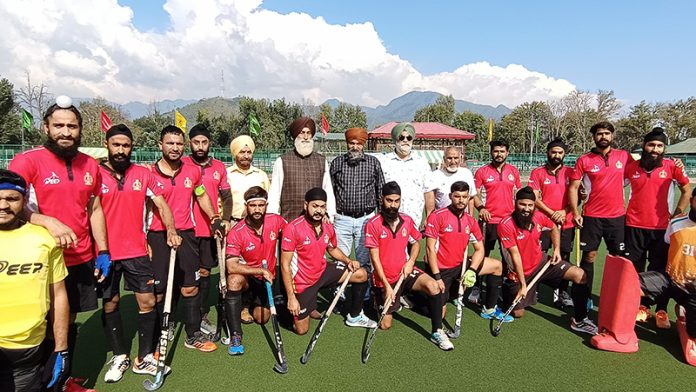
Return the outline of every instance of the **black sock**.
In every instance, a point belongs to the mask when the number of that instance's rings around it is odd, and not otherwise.
[[[201,319],[200,308],[200,294],[195,295],[190,297],[182,297],[181,302],[182,303],[185,327],[187,338],[193,337],[195,333],[200,330]]]
[[[430,313],[432,331],[433,333],[442,328],[442,295],[438,293],[437,295],[429,296],[428,301],[428,306]]]
[[[351,291],[352,293],[352,299],[350,309],[350,316],[354,318],[358,316],[362,312],[363,299],[368,286],[367,281],[362,283],[352,283]]]
[[[486,298],[486,302],[485,307],[488,309],[492,309],[496,306],[501,290],[502,280],[503,282],[502,276],[498,276],[490,274],[486,276],[487,293]]]
[[[566,280],[562,280],[558,287],[559,293],[560,295],[560,292],[565,292],[568,290],[569,284],[570,281]]]
[[[68,357],[69,361],[68,365],[68,369],[72,369],[72,361],[75,355],[75,348],[77,339],[78,331],[78,326],[74,323],[70,323],[68,329],[68,351],[69,355]],[[69,372],[66,374],[70,374]]]
[[[139,313],[138,318],[138,342],[139,346],[138,351],[138,358],[141,359],[153,352],[153,343],[155,336],[157,321],[157,312],[154,310],[146,313]]]
[[[120,313],[118,309],[110,313],[102,312],[102,317],[105,334],[112,350],[113,355],[118,355],[129,354],[124,343],[123,328]]]
[[[241,335],[242,333],[241,315],[242,307],[242,293],[239,291],[227,291],[225,297],[224,306],[227,319],[227,323],[230,329],[231,334],[237,333]]]
[[[210,276],[201,276],[199,280],[199,293],[201,300],[201,308],[200,306],[201,315],[207,314],[210,310],[209,302],[210,284]]]
[[[587,303],[590,293],[589,286],[586,284],[576,284],[574,283],[572,287],[571,294],[574,306],[574,317],[577,322],[584,320],[587,316],[588,312],[587,307]]]
[[[593,285],[594,269],[594,263],[587,262],[583,254],[583,258],[581,261],[580,268],[584,270],[586,275],[588,288],[590,293],[592,292]]]

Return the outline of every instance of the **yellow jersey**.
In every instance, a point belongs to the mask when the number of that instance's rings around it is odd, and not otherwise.
[[[666,271],[676,285],[688,291],[687,287],[693,289],[694,282],[696,279],[696,223],[687,217],[681,217],[672,220],[669,225],[665,234],[665,241],[670,245],[669,250]]]
[[[5,231],[0,229],[0,347],[8,349],[23,349],[37,346],[44,340],[47,326],[46,316],[50,308],[50,285],[63,280],[67,275],[62,249],[56,246],[55,241],[49,233],[42,227],[27,223],[17,229]]]

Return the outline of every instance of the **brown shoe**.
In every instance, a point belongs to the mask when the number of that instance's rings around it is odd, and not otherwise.
[[[250,324],[254,322],[254,320],[252,316],[249,312],[247,308],[245,306],[241,312],[241,319],[242,323],[246,324]]]

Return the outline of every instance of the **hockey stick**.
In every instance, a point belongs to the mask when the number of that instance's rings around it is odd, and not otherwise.
[[[288,373],[288,366],[284,351],[277,314],[274,301],[271,284],[265,279],[265,284],[267,291],[272,323],[274,331],[276,349],[278,357],[278,361],[273,368],[276,372],[283,374]],[[267,269],[267,261],[264,259],[262,262],[263,269]]]
[[[218,301],[216,305],[217,317],[216,329],[211,339],[212,341],[216,342],[220,339],[222,344],[229,345],[231,336],[229,328],[227,324],[226,313],[224,303],[225,294],[227,290],[226,275],[226,268],[225,255],[224,253],[226,248],[224,239],[216,238],[219,273],[218,297]],[[223,328],[225,333],[224,338],[222,335]]]
[[[171,307],[174,282],[174,268],[176,261],[176,249],[171,249],[168,269],[168,273],[164,307],[161,323],[161,332],[158,351],[159,355],[155,377],[153,382],[147,379],[143,382],[144,388],[149,391],[153,391],[158,389],[163,385],[165,374],[165,362],[167,354],[167,346],[169,342],[168,338],[169,318],[171,311]]]
[[[464,275],[467,269],[468,257],[468,244],[464,252],[462,267],[462,271],[460,277],[460,283],[458,286],[458,291],[457,308],[456,312],[454,330],[447,333],[450,338],[459,338],[461,330],[461,325],[463,309],[463,299],[464,293],[467,288],[463,283]]]
[[[384,318],[392,304],[392,298],[387,298],[384,303],[382,311],[376,327],[371,330],[368,339],[366,342],[365,347],[362,353],[362,361],[364,364],[368,361],[370,354],[370,350],[375,340],[377,331],[379,329]],[[393,290],[395,296],[396,296],[401,286],[404,279],[404,275],[402,274],[396,284]]]
[[[353,271],[349,271],[348,275],[336,293],[328,309],[324,313],[303,355],[301,356],[300,361],[303,365],[307,363],[322,332],[330,316],[333,312],[333,310],[344,291],[349,281],[353,274]],[[352,300],[360,300],[355,298]]]

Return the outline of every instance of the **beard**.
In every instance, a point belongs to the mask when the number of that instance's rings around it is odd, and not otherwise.
[[[597,148],[606,148],[610,146],[611,142],[603,139],[601,140],[595,142]]]
[[[347,158],[348,163],[352,165],[356,164],[364,158],[364,152],[362,151],[350,151],[349,149],[348,154],[348,160]]]
[[[246,218],[253,227],[258,227],[263,223],[264,219],[264,214],[251,214],[247,215],[247,218]]]
[[[640,167],[649,172],[658,167],[662,166],[663,154],[661,154],[655,157],[652,155],[643,151],[641,154],[639,165]]]
[[[550,166],[554,168],[555,168],[562,164],[562,159],[558,158],[548,158],[547,161],[549,165]]]
[[[313,139],[304,140],[299,137],[295,139],[294,144],[296,152],[303,157],[306,157],[312,154],[313,150],[313,143],[314,145]]]
[[[399,211],[398,208],[392,208],[382,207],[381,211],[380,212],[384,219],[388,222],[393,222],[397,220],[399,215]]]
[[[119,154],[114,156],[110,155],[109,154],[108,159],[109,163],[115,172],[121,173],[123,174],[131,165],[130,155]],[[123,159],[114,159],[118,157]]]
[[[445,169],[447,172],[452,173],[452,174],[457,172],[459,167],[460,166],[446,166]]]
[[[68,138],[68,140],[74,140],[73,145],[65,148],[60,146],[57,142],[57,140],[61,140],[65,138],[54,139],[49,136],[44,144],[45,148],[60,158],[66,161],[69,161],[76,157],[78,153],[78,147],[80,146],[81,138],[79,135],[76,139]]]
[[[529,216],[524,216],[521,212],[516,210],[512,214],[512,218],[518,228],[523,229],[529,229],[531,222],[532,224],[533,212],[528,215]]]
[[[410,154],[412,149],[412,144],[407,142],[408,143],[397,143],[395,147],[396,151],[401,155],[405,155],[406,156]]]
[[[320,223],[323,219],[325,214],[317,212],[312,215],[310,215],[306,210],[305,212],[305,216],[308,221],[312,223]]]
[[[209,155],[209,151],[199,151],[191,153],[191,156],[195,161],[199,163],[203,163],[207,161]]]

